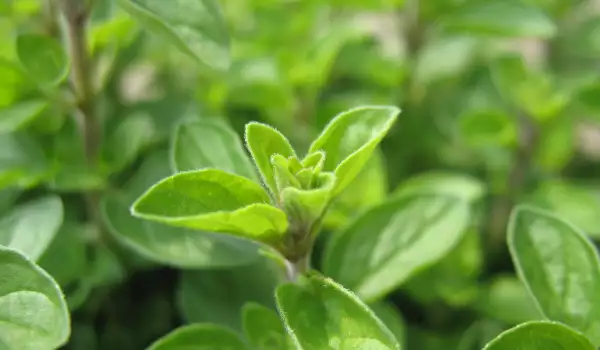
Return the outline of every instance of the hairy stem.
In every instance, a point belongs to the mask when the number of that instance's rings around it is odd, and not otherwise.
[[[288,280],[292,282],[296,282],[300,276],[306,273],[310,270],[310,253],[298,260],[293,262],[286,259],[287,267],[287,276]]]

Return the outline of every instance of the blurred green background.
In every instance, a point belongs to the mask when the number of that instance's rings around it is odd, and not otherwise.
[[[250,300],[273,306],[272,289],[278,277],[270,263],[249,253],[240,241],[234,248],[209,234],[200,235],[133,219],[127,206],[152,183],[176,171],[203,167],[225,145],[241,141],[233,134],[216,134],[193,123],[207,119],[242,136],[245,123],[253,120],[268,123],[282,131],[301,152],[335,114],[359,105],[396,105],[403,111],[371,162],[331,209],[314,256],[314,267],[319,269],[323,247],[333,234],[370,207],[407,188],[475,194],[473,223],[460,244],[439,262],[413,276],[376,307],[410,350],[479,349],[500,331],[521,322],[542,318],[515,273],[504,242],[508,215],[515,202],[529,202],[553,211],[581,228],[594,239],[600,239],[600,184],[597,180],[600,145],[600,1],[589,0],[219,0],[223,22],[196,12],[192,0],[162,0],[162,7],[175,22],[196,21],[209,39],[198,49],[217,65],[227,65],[228,56],[211,43],[228,43],[231,66],[227,71],[203,64],[141,26],[114,0],[95,0],[86,35],[97,123],[97,157],[90,164],[73,110],[73,94],[60,67],[70,60],[63,50],[59,11],[54,0],[1,0],[0,15],[0,245],[16,232],[33,235],[41,229],[58,231],[37,262],[62,285],[72,312],[73,335],[65,350],[140,349],[177,326],[189,322],[214,322],[240,329],[240,305]],[[31,68],[27,58],[50,52],[46,67]],[[48,39],[18,46],[17,39],[25,34]],[[57,82],[44,82],[44,71],[59,70]],[[187,169],[173,169],[175,156]]]

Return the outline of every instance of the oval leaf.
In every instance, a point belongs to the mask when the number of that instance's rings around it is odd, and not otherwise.
[[[393,195],[423,194],[440,194],[462,198],[467,201],[475,201],[480,199],[484,196],[486,189],[484,184],[476,178],[468,175],[457,173],[432,171],[414,176],[403,182],[394,190]]]
[[[210,350],[214,349],[233,350],[247,350],[246,346],[236,333],[226,328],[209,324],[193,324],[178,328],[162,338],[158,340],[149,347],[148,350],[182,350],[187,349]]]
[[[5,133],[12,132],[21,128],[30,122],[37,116],[38,116],[47,105],[47,103],[41,100],[33,100],[29,101],[26,101],[15,104],[0,110],[0,133]]]
[[[206,169],[197,171],[183,172],[162,180],[147,191],[132,205],[132,214],[137,217],[176,226],[213,232],[226,233],[249,238],[266,243],[275,243],[279,241],[287,229],[287,220],[284,212],[268,204],[269,198],[265,191],[257,184],[245,178],[216,169]]]
[[[32,78],[44,85],[55,85],[59,83],[66,77],[69,65],[67,56],[61,44],[55,39],[51,37],[32,34],[22,34],[16,38],[16,47],[17,55],[22,65]]]
[[[182,268],[225,267],[246,264],[258,258],[258,249],[257,245],[249,241],[230,236],[200,232],[135,218],[129,213],[129,206],[145,189],[156,181],[169,175],[168,158],[167,152],[159,152],[149,156],[139,169],[135,176],[126,183],[121,193],[106,194],[101,203],[101,212],[108,230],[123,244],[146,258],[160,263]]]
[[[244,333],[250,344],[257,350],[294,350],[296,349],[290,339],[278,314],[274,310],[253,302],[244,305],[243,310],[242,318]]]
[[[335,194],[340,193],[358,174],[369,159],[377,146],[390,129],[400,111],[397,107],[366,106],[352,109],[338,115],[328,124],[320,135],[310,146],[309,154],[320,150],[324,151],[326,156],[324,168],[325,171],[334,171],[337,179]]]
[[[456,12],[448,16],[442,21],[442,25],[446,28],[454,32],[464,32],[470,34],[477,34],[490,35],[504,37],[528,37],[551,38],[556,34],[557,30],[556,26],[548,16],[541,10],[520,0],[489,0],[478,2],[468,2],[465,6],[458,8]]]
[[[171,159],[173,168],[176,172],[209,168],[214,168],[237,174],[253,180],[257,180],[254,168],[244,149],[240,139],[234,130],[223,123],[211,120],[201,120],[179,124],[175,132],[171,147]]]
[[[17,207],[0,220],[0,245],[20,251],[34,262],[41,256],[52,241],[60,228],[63,218],[63,206],[60,197],[56,196],[48,196],[28,202]]]
[[[332,348],[341,349],[369,349],[378,350],[401,349],[394,336],[366,305],[350,292],[329,278],[313,275],[302,281],[302,285],[294,284],[284,284],[277,288],[276,293],[277,305],[290,335],[296,344],[298,349],[307,350],[319,350]]]
[[[21,254],[16,251],[0,246],[0,300],[0,346],[5,349],[33,350],[58,348],[67,341],[70,331],[70,324],[69,315],[63,295],[55,281],[44,271]]]
[[[228,30],[217,0],[177,0],[173,1],[153,0],[118,0],[121,7],[150,31],[164,40],[171,43],[184,53],[194,58],[200,63],[211,69],[220,70],[227,70],[230,66],[229,43]]]
[[[461,240],[468,224],[470,215],[468,203],[453,197],[423,194],[414,196],[402,196],[374,208],[363,214],[355,222],[335,236],[325,253],[324,270],[326,274],[338,280],[366,300],[370,301],[381,297],[400,285],[416,272],[437,262],[450,252]]]
[[[536,300],[540,309],[547,318],[564,323],[582,332],[596,344],[600,344],[600,278],[600,261],[595,248],[583,233],[568,223],[541,209],[522,205],[513,210],[508,231],[508,246],[518,274]]]
[[[550,349],[563,350],[595,350],[595,347],[583,335],[559,323],[554,322],[532,321],[517,326],[504,332],[485,346],[484,350],[513,350],[517,349],[528,350],[546,350]]]
[[[273,167],[271,163],[271,157],[276,154],[286,158],[297,155],[285,136],[275,129],[265,124],[252,122],[246,125],[245,134],[246,144],[251,154],[265,184],[275,197],[278,192]]]

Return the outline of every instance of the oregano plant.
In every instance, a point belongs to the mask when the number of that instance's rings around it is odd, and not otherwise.
[[[0,0],[0,350],[183,350],[385,350],[592,350],[600,348],[600,184],[598,180],[600,100],[599,41],[600,15],[596,0],[552,1],[500,0],[425,1],[411,0]]]

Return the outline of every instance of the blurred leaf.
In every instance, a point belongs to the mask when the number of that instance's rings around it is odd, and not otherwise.
[[[215,120],[207,119],[183,123],[177,127],[171,146],[171,155],[172,167],[176,172],[209,168],[214,168],[240,175],[252,180],[258,180],[252,163],[248,157],[238,135],[230,127],[223,123]]]
[[[270,200],[264,189],[257,184],[243,177],[215,169],[200,170],[180,173],[162,180],[149,189],[132,204],[132,214],[136,217],[179,227],[230,234],[269,244],[276,244],[281,240],[287,229],[288,224],[285,213],[281,210],[268,204]]]
[[[52,195],[33,200],[18,206],[6,215],[0,219],[0,245],[19,251],[33,261],[37,261],[53,240],[62,223],[63,217],[63,206],[60,197]]]
[[[423,85],[426,85],[437,80],[460,75],[467,69],[474,58],[477,46],[477,42],[474,38],[463,36],[445,37],[435,39],[431,41],[427,41],[425,45],[419,53],[415,65],[414,69],[415,81]]]
[[[583,332],[596,343],[600,343],[600,302],[597,292],[600,288],[600,260],[596,249],[584,234],[573,226],[543,210],[523,205],[513,210],[508,228],[508,244],[512,258],[519,276],[535,299],[539,308],[548,319],[559,321]]]
[[[493,63],[491,67],[491,71],[494,84],[503,97],[514,104],[532,117],[541,121],[545,121],[554,117],[562,111],[569,101],[565,92],[559,90],[555,87],[551,77],[543,72],[534,70],[526,66],[522,56],[514,54],[503,55]]]
[[[477,110],[470,111],[460,116],[459,121],[459,129],[464,141],[471,146],[477,147],[494,146],[501,146],[514,145],[517,140],[518,127],[516,119],[510,117],[507,113],[497,110]]]
[[[275,197],[279,194],[278,187],[275,180],[274,167],[271,163],[271,157],[276,154],[286,158],[296,156],[295,152],[287,138],[277,130],[265,124],[252,122],[246,125],[245,134],[246,144],[259,171],[263,182]]]
[[[557,31],[556,25],[552,21],[543,11],[523,1],[517,0],[486,0],[482,1],[467,2],[462,6],[445,17],[442,22],[443,27],[452,32],[462,32],[470,34],[478,34],[505,37],[526,37],[551,38],[555,36]]]
[[[477,321],[464,332],[457,350],[480,350],[489,342],[495,338],[506,329],[502,323],[493,320],[483,319],[484,320]]]
[[[181,326],[152,344],[147,350],[172,350],[195,349],[212,349],[245,350],[247,349],[244,343],[237,334],[226,328],[209,324],[192,324],[194,325]]]
[[[106,180],[102,175],[99,169],[88,162],[84,149],[84,144],[74,118],[68,118],[59,132],[52,137],[52,155],[54,164],[58,169],[54,172],[49,184],[52,189],[64,192],[75,192],[85,190],[97,190],[106,187]]]
[[[558,172],[565,168],[572,159],[576,151],[577,139],[576,123],[571,115],[564,115],[546,123],[541,128],[538,143],[534,156],[534,161],[544,170],[548,172]]]
[[[68,341],[70,330],[70,322],[69,315],[63,295],[55,281],[44,271],[20,253],[0,245],[0,280],[4,282],[0,284],[0,317],[3,321],[0,325],[0,344],[6,349],[35,350],[39,349],[58,348]]]
[[[222,71],[228,69],[230,65],[229,48],[229,37],[227,26],[219,8],[219,3],[215,0],[178,0],[168,3],[161,0],[119,0],[119,5],[147,29],[164,40],[171,43],[183,52],[189,55],[208,68]]]
[[[300,348],[307,350],[319,350],[333,346],[343,349],[400,349],[398,342],[390,331],[359,298],[330,279],[316,275],[312,275],[297,284],[288,283],[279,286],[276,291],[277,306],[291,337]]]
[[[86,281],[89,285],[94,287],[103,286],[111,286],[122,282],[126,277],[126,273],[125,268],[115,253],[108,246],[98,245],[94,251],[89,273],[86,277]]]
[[[17,65],[13,63],[0,58],[0,75],[3,79],[0,79],[0,108],[8,106],[15,101],[25,80],[25,79],[21,71]]]
[[[470,304],[477,298],[479,290],[477,279],[483,264],[483,257],[479,233],[475,230],[471,229],[466,231],[461,241],[446,256],[433,266],[417,274],[408,280],[405,287],[415,299],[428,303],[442,300],[449,305],[457,307],[466,306]]]
[[[510,275],[500,275],[492,280],[490,284],[484,290],[477,304],[477,309],[489,317],[496,319],[511,325],[516,325],[525,322],[545,319],[538,310],[534,300],[528,292],[524,284],[518,279]]]
[[[479,179],[464,174],[439,171],[432,171],[416,175],[402,182],[392,193],[398,196],[421,194],[435,194],[459,197],[467,201],[476,201],[481,199],[485,194],[486,189],[484,184]]]
[[[152,142],[154,135],[154,125],[152,121],[148,116],[142,114],[128,116],[120,122],[113,132],[108,135],[102,151],[104,160],[113,172],[117,172],[134,162],[138,155]]]
[[[539,350],[545,350],[553,347],[558,349],[587,350],[594,350],[595,348],[592,343],[581,334],[562,324],[557,322],[541,321],[531,321],[533,322],[524,323],[504,332],[485,346],[484,350],[511,350],[516,349]]]
[[[126,14],[118,12],[108,19],[99,23],[93,23],[88,34],[88,44],[90,52],[94,53],[109,46],[116,45],[120,47],[130,43],[133,40],[135,32],[135,22]]]
[[[251,302],[244,305],[242,312],[244,333],[250,344],[256,350],[292,350],[296,349],[286,331],[279,315],[274,310],[256,303]]]
[[[25,126],[33,120],[46,106],[46,102],[39,100],[32,100],[21,102],[0,110],[0,133],[13,132]]]
[[[365,30],[361,27],[349,22],[335,22],[322,28],[321,32],[310,43],[306,51],[299,54],[304,56],[297,60],[290,73],[290,79],[293,84],[310,90],[309,94],[313,94],[318,92],[330,74],[334,61],[344,45],[353,40],[359,39],[365,35]]]
[[[39,266],[49,273],[62,287],[76,281],[86,273],[87,267],[86,242],[85,241],[88,227],[82,224],[74,222],[64,222],[60,229],[38,262]]]
[[[312,142],[308,154],[321,150],[325,152],[326,158],[323,170],[328,171],[335,171],[337,181],[334,195],[340,193],[358,175],[370,158],[373,152],[392,126],[400,112],[397,107],[365,106],[349,110],[338,115],[329,123],[318,137]]]
[[[592,194],[590,189],[566,181],[555,180],[542,182],[535,192],[528,198],[527,202],[537,206],[551,211],[561,218],[573,224],[595,238],[600,238],[600,201]]]
[[[256,245],[250,242],[227,236],[178,228],[135,218],[129,213],[129,206],[145,189],[156,181],[169,175],[168,157],[166,152],[159,152],[149,156],[135,175],[124,187],[121,193],[107,194],[101,202],[102,215],[109,231],[124,245],[146,258],[161,263],[182,268],[221,267],[233,266],[247,263],[254,260],[258,257]]]
[[[69,64],[68,58],[61,44],[55,38],[33,34],[23,34],[17,37],[16,44],[17,55],[22,65],[33,79],[43,85],[56,85],[66,78],[68,72]]]
[[[579,105],[583,106],[590,115],[594,120],[598,120],[600,117],[600,82],[595,82],[593,83],[587,84],[578,91],[576,96],[576,100],[579,104]]]
[[[274,307],[273,292],[280,279],[278,266],[273,265],[272,261],[263,259],[250,265],[240,266],[224,270],[184,271],[181,276],[180,284],[178,290],[178,305],[181,313],[188,322],[209,322],[229,327],[236,330],[242,330],[241,318],[243,305],[249,302],[255,302],[265,306]]]
[[[0,134],[0,188],[4,188],[13,185],[24,187],[32,186],[49,174],[49,165],[43,150],[35,139],[26,134],[20,133],[9,133],[7,134]]]
[[[467,202],[446,196],[425,194],[401,196],[393,199],[368,211],[359,217],[350,225],[336,234],[325,252],[323,269],[326,274],[333,277],[355,292],[365,300],[371,301],[382,297],[400,285],[416,272],[434,264],[448,254],[461,240],[469,220],[469,209]]]

